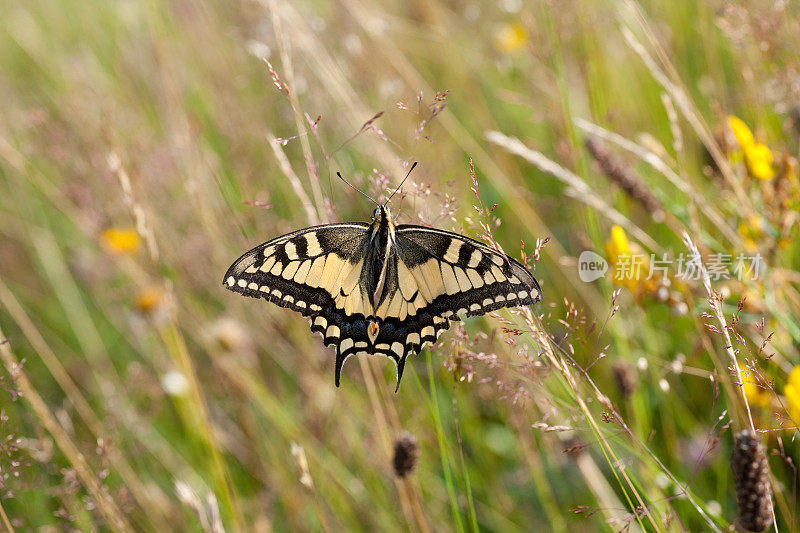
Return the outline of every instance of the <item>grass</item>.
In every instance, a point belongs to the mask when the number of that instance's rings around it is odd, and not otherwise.
[[[800,359],[800,255],[798,233],[798,12],[748,1],[717,6],[657,1],[481,2],[174,2],[32,1],[3,7],[0,28],[0,292],[0,525],[7,530],[201,531],[370,530],[470,531],[725,530],[739,518],[730,456],[736,431],[754,428],[768,450],[776,531],[796,528],[799,391],[789,375]],[[429,352],[410,358],[398,395],[391,364],[366,358],[348,361],[338,390],[333,383],[333,358],[297,315],[262,302],[238,298],[219,285],[226,268],[242,252],[272,237],[312,223],[368,219],[372,206],[335,178],[336,170],[374,196],[386,196],[412,160],[421,163],[391,206],[399,221],[428,224],[482,238],[527,261],[543,288],[544,300],[531,309],[513,309],[451,328]],[[420,443],[419,465],[408,477],[395,477],[392,467],[393,442],[406,431]],[[670,268],[654,278],[614,279],[634,257],[667,258]],[[577,259],[587,249],[611,262],[605,277],[582,282]],[[738,255],[764,257],[760,275],[717,277],[721,258],[732,272]]]

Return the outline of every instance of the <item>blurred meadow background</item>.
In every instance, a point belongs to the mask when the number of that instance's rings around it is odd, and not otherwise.
[[[482,1],[246,0],[242,1],[28,0],[0,4],[0,518],[7,531],[726,531],[732,526],[796,530],[800,407],[800,268],[798,166],[800,119],[800,11],[784,1]],[[532,309],[509,310],[454,326],[433,348],[409,359],[399,393],[394,393],[394,367],[388,360],[350,359],[338,390],[333,383],[333,357],[298,314],[223,290],[222,275],[239,254],[279,234],[314,223],[368,219],[373,206],[334,177],[337,170],[375,197],[386,197],[413,160],[421,162],[391,206],[400,223],[423,223],[496,242],[534,269],[545,298]],[[731,460],[734,436],[749,427],[766,449],[744,466]],[[765,461],[760,492],[737,495],[756,502],[738,510],[735,476]],[[611,266],[598,280],[582,281],[578,257],[592,250]],[[738,257],[761,257],[760,269],[736,268]]]

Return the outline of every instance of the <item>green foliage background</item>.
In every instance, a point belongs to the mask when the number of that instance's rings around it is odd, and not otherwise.
[[[750,425],[723,334],[702,283],[676,284],[666,299],[646,287],[615,294],[611,276],[589,284],[579,280],[576,257],[586,248],[605,255],[615,210],[628,221],[627,235],[648,253],[687,254],[681,235],[686,230],[703,253],[762,253],[769,267],[761,280],[715,282],[742,370],[762,376],[767,402],[749,406],[769,448],[778,523],[783,531],[796,527],[797,448],[782,387],[798,358],[798,270],[796,164],[800,13],[790,4],[755,2],[592,1],[241,1],[30,0],[0,4],[0,340],[5,367],[0,395],[2,523],[7,529],[29,530],[466,531],[723,530],[738,517],[729,462],[732,432]],[[367,220],[372,206],[335,179],[337,169],[376,196],[400,181],[403,162],[420,161],[406,195],[392,202],[401,222],[420,221],[475,236],[479,230],[468,160],[474,160],[481,200],[501,222],[493,236],[514,257],[549,236],[534,269],[545,294],[532,323],[517,312],[471,321],[410,362],[398,395],[388,361],[350,360],[340,389],[333,386],[333,358],[298,315],[224,291],[219,281],[229,264],[244,251],[278,234],[319,221]],[[664,223],[604,173],[585,148],[581,118],[635,142],[687,184],[681,191],[647,161],[607,141],[607,147],[665,209]],[[726,122],[729,114],[742,118],[774,153],[777,177],[768,184],[749,176]],[[587,185],[580,191],[486,137],[491,130],[516,138]],[[391,467],[392,444],[403,430],[415,435],[421,449],[419,465],[408,478],[396,478]],[[128,254],[108,244],[108,228],[135,231],[140,245]],[[615,385],[615,367],[634,375],[639,385],[627,396]],[[287,91],[278,88],[261,57],[267,58]]]

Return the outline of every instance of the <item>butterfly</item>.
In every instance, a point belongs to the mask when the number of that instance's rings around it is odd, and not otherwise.
[[[305,228],[275,238],[248,251],[233,263],[225,274],[223,285],[229,290],[251,297],[262,298],[308,317],[311,331],[321,335],[325,345],[336,347],[335,383],[338,388],[343,364],[352,355],[383,355],[395,361],[398,391],[407,357],[418,352],[450,327],[451,322],[503,308],[535,304],[542,296],[538,281],[521,263],[482,243],[459,234],[419,225],[395,224],[388,206],[391,196],[382,204],[376,203],[371,222],[334,223]]]

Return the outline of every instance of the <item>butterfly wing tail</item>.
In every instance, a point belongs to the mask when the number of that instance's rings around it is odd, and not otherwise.
[[[335,372],[335,384],[337,388],[340,386],[340,378],[342,369],[345,362],[347,358],[347,355],[343,355],[341,351],[337,347],[336,351]]]

